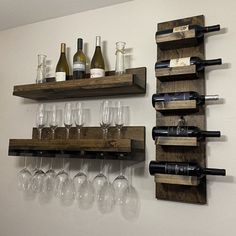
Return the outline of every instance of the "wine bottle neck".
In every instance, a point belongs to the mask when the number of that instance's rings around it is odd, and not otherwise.
[[[219,95],[207,95],[203,96],[205,101],[208,101],[219,100]]]
[[[202,170],[202,174],[207,175],[218,175],[225,176],[226,174],[226,173],[225,169],[221,169],[209,168],[203,168]]]
[[[96,36],[96,47],[100,47],[101,45],[101,37],[100,36]]]
[[[206,137],[220,137],[221,135],[220,131],[200,131],[201,136]]]
[[[80,38],[78,38],[77,45],[77,49],[78,51],[82,51],[83,47],[83,40]]]
[[[201,63],[206,66],[214,65],[218,65],[222,64],[222,59],[214,59],[212,60],[202,60],[202,62]]]
[[[61,54],[65,53],[63,54],[65,54],[66,50],[66,45],[67,44],[63,43],[61,45]]]
[[[204,27],[204,31],[205,33],[210,32],[219,31],[220,29],[220,25],[218,24],[219,25],[207,26],[209,27]]]

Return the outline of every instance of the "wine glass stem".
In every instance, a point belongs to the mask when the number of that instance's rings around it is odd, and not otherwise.
[[[118,139],[122,138],[121,137],[121,128],[118,128]]]
[[[66,128],[66,139],[69,139],[69,128]]]
[[[78,139],[82,138],[81,137],[81,129],[79,128],[77,128],[78,135]]]
[[[55,137],[55,129],[52,129],[52,138],[54,141]]]
[[[38,130],[38,137],[40,141],[42,137],[42,129],[40,127]]]
[[[108,130],[109,129],[105,128],[103,130],[103,139],[107,139],[108,135]]]

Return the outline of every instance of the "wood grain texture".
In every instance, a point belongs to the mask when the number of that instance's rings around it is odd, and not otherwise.
[[[194,147],[198,146],[197,138],[193,137],[158,137],[156,143],[157,145],[168,146],[187,146]]]
[[[59,82],[50,82],[39,84],[16,85],[14,88],[13,95],[21,97],[28,98],[36,100],[49,100],[58,99],[79,98],[107,96],[142,94],[146,93],[146,67],[139,67],[141,68],[128,69],[126,74],[118,76],[113,73],[115,72],[107,72],[105,77],[97,78],[91,78],[76,80],[71,80]]]
[[[206,202],[206,180],[204,177],[198,186],[188,186],[173,184],[156,183],[156,197],[160,199],[183,202],[205,204]],[[199,145],[195,147],[184,146],[166,146],[156,145],[156,161],[166,161],[193,162],[198,163],[201,167],[206,167],[206,148],[205,141],[199,143]],[[162,93],[188,91],[195,91],[201,94],[205,95],[205,86],[204,71],[198,74],[198,80],[174,80],[166,82],[162,82],[157,78],[157,92]],[[196,56],[204,59],[204,41],[199,46],[184,48],[185,44],[182,45],[183,48],[172,50],[162,50],[158,45],[157,54],[157,59],[158,61],[184,57],[191,57]],[[179,20],[166,22],[158,24],[158,30],[163,30],[186,24],[196,24],[204,26],[204,16],[197,16]],[[185,114],[185,118],[188,126],[194,125],[205,131],[206,126],[205,115],[205,108],[201,107],[198,112]],[[179,113],[174,110],[166,114],[159,112],[156,115],[157,126],[174,126],[178,124],[179,117]]]
[[[155,181],[156,183],[169,184],[182,185],[195,186],[199,185],[200,181],[197,177],[193,176],[186,176],[174,175],[160,174],[156,174],[155,177]]]
[[[156,77],[163,82],[166,82],[174,80],[182,80],[193,79],[197,79],[199,75],[199,74],[196,70],[196,65],[189,65],[191,66],[174,67],[170,68],[166,68],[156,69]]]
[[[161,102],[157,102],[155,103],[155,107],[156,111],[163,112],[177,111],[180,110],[180,111],[185,110],[196,110],[197,108],[196,100],[187,100],[185,101],[179,101]]]
[[[145,127],[137,126],[131,127],[124,127],[121,132],[121,136],[118,140],[117,134],[117,130],[113,127],[109,129],[108,139],[104,140],[102,137],[102,131],[100,127],[84,127],[81,131],[81,137],[79,140],[76,128],[74,127],[70,129],[70,136],[68,140],[66,140],[66,129],[62,127],[57,128],[55,132],[55,140],[52,140],[52,134],[50,128],[44,128],[42,132],[42,140],[38,140],[38,132],[36,128],[33,128],[32,139],[10,139],[9,144],[9,156],[29,156],[73,158],[85,158],[90,159],[96,158],[101,159],[105,158],[115,160],[120,159],[138,162],[145,160]]]

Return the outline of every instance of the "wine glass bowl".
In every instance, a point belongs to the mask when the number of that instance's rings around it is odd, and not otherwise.
[[[38,130],[38,139],[41,140],[42,134],[42,130],[45,126],[47,122],[47,114],[45,110],[45,105],[43,104],[39,104],[37,109],[36,116],[36,126]]]
[[[103,139],[107,139],[108,134],[108,130],[112,123],[113,117],[113,108],[111,102],[111,101],[106,100],[101,103],[100,112],[100,125],[102,129],[103,133]]]
[[[71,129],[73,123],[73,119],[72,104],[70,103],[65,103],[64,114],[64,123],[66,130],[66,139],[69,139],[69,135],[70,127]]]
[[[78,134],[78,137],[80,140],[81,136],[81,131],[82,127],[85,125],[86,117],[85,119],[86,111],[83,107],[83,103],[82,102],[78,102],[76,105],[76,108],[74,112],[74,119]]]
[[[68,177],[62,184],[60,198],[62,204],[68,206],[72,204],[74,200],[75,196],[75,189],[74,184],[72,179]]]
[[[55,139],[55,131],[60,124],[61,124],[61,120],[62,112],[61,110],[57,109],[56,105],[54,104],[49,111],[48,115],[50,116],[48,117],[49,123],[48,121],[49,125],[49,126],[52,132],[52,139]]]

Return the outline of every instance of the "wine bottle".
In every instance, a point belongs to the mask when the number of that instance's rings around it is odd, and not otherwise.
[[[205,27],[198,25],[186,25],[175,27],[171,29],[169,29],[158,31],[156,32],[156,36],[159,36],[172,33],[181,32],[192,30],[195,30],[195,37],[197,38],[201,38],[203,37],[205,33],[211,32],[218,31],[220,30],[220,26],[219,24],[217,25],[209,26]]]
[[[156,126],[158,127],[153,127],[152,131],[152,135],[153,139],[154,140],[159,137],[195,137],[200,140],[200,139],[204,139],[207,137],[220,137],[221,135],[220,131],[204,131],[195,126]]]
[[[196,101],[197,106],[201,106],[205,104],[205,101],[218,100],[219,100],[219,96],[217,95],[201,95],[198,93],[193,91],[189,91],[187,92],[179,92],[165,93],[153,94],[152,99],[152,104],[154,108],[155,106],[155,104],[158,103],[175,101],[179,101],[194,100]]]
[[[206,175],[219,175],[224,176],[226,175],[226,171],[225,169],[205,168],[200,167],[199,165],[195,163],[177,162],[151,161],[149,165],[149,172],[151,175],[160,174],[182,175],[187,176],[193,176],[202,177]]]
[[[90,76],[91,78],[104,77],[105,75],[105,66],[104,61],[101,50],[101,38],[100,36],[96,36],[96,46],[95,50],[91,63],[90,72]]]
[[[56,67],[56,81],[64,81],[69,79],[69,69],[66,57],[66,45],[65,43],[61,43],[61,52],[59,60]]]
[[[222,63],[222,59],[204,60],[198,57],[185,57],[183,58],[178,58],[169,60],[165,60],[156,62],[155,67],[155,69],[169,68],[187,66],[192,65],[196,65],[196,70],[199,71],[203,70],[206,66],[217,65],[223,64]]]
[[[77,51],[74,56],[73,59],[73,79],[81,79],[85,78],[86,70],[86,57],[83,52],[83,40],[82,38],[78,38],[77,43]]]

